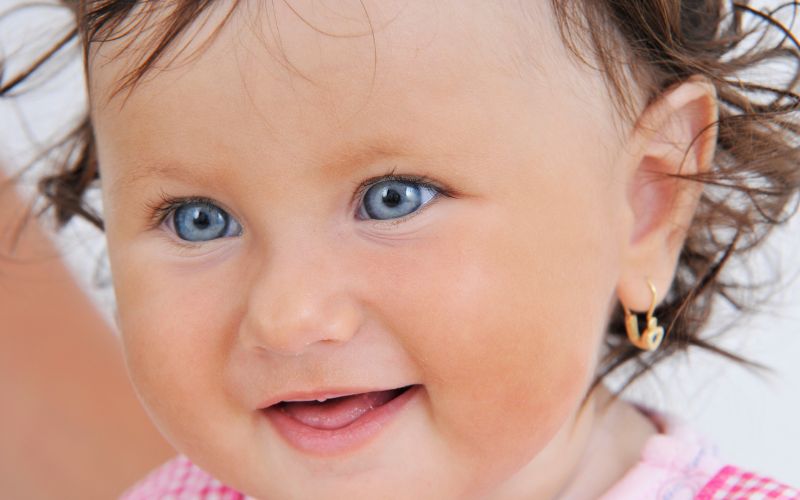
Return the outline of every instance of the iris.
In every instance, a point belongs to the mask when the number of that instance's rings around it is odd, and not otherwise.
[[[383,220],[403,217],[415,211],[435,197],[437,192],[434,188],[422,185],[414,182],[394,180],[389,180],[376,183],[366,191],[363,201],[363,208],[369,218]]]

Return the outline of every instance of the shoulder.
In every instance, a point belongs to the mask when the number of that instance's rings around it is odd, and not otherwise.
[[[730,464],[722,468],[703,488],[697,495],[697,500],[712,500],[734,498],[756,498],[790,500],[800,500],[800,489],[792,488],[767,477],[743,470]]]
[[[185,499],[243,500],[246,496],[226,486],[192,463],[185,456],[179,456],[153,471],[121,495],[121,500]]]

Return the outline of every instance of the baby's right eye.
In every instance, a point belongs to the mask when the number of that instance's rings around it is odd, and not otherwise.
[[[168,220],[171,224],[178,237],[185,241],[196,242],[208,241],[220,238],[241,235],[241,225],[224,210],[210,202],[204,201],[191,201],[179,204],[174,208]]]

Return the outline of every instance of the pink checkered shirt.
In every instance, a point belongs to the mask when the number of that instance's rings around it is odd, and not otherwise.
[[[184,456],[180,456],[162,465],[120,496],[121,500],[242,500],[246,498],[243,494],[223,484],[201,469],[193,464]]]
[[[720,462],[712,445],[676,420],[650,413],[662,432],[649,438],[642,451],[640,461],[599,500],[759,500],[763,499],[800,500],[800,491],[766,477],[760,476]],[[122,495],[121,500],[254,500],[215,479],[183,456],[179,456],[154,471]]]
[[[726,466],[716,474],[708,484],[697,495],[697,500],[765,500],[769,499],[788,500],[800,500],[800,490],[792,488],[765,477],[741,470],[733,466]]]

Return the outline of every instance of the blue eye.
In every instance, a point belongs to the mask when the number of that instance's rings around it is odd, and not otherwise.
[[[399,218],[414,212],[437,196],[439,192],[436,188],[412,181],[392,179],[378,182],[371,186],[364,195],[362,204],[363,210],[368,218],[380,220]]]
[[[230,236],[238,236],[241,232],[241,227],[238,222],[222,209],[208,202],[192,201],[180,205],[173,210],[172,221],[176,234],[183,240],[194,242],[207,241]]]

